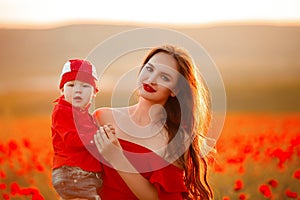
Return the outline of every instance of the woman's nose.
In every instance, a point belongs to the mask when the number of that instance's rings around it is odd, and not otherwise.
[[[152,73],[148,78],[148,82],[151,84],[157,84],[157,80],[158,74],[156,73]]]

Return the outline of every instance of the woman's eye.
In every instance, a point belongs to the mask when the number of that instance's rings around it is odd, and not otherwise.
[[[161,79],[167,82],[171,81],[170,80],[170,78],[164,75],[163,76],[162,74]]]
[[[146,70],[150,72],[154,71],[153,70],[152,67],[148,66],[146,66]]]

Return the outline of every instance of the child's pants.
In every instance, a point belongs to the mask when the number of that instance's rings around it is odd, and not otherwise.
[[[63,166],[53,170],[52,173],[52,182],[53,186],[61,198],[65,199],[80,198],[85,198],[91,200],[101,200],[97,192],[101,188],[102,182],[101,174],[99,173],[85,171],[78,167]]]

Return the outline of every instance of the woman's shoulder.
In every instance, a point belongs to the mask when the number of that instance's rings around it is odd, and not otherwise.
[[[116,116],[124,114],[128,108],[126,107],[115,108],[107,107],[103,107],[96,109],[92,114],[95,120],[97,120],[100,125],[103,124],[114,122],[116,120],[114,120]]]
[[[116,108],[106,107],[103,107],[95,109],[94,113],[93,111],[93,116],[97,117],[97,116],[105,114],[109,114],[111,115],[115,113],[123,113],[129,110],[127,109],[130,107],[120,107]]]
[[[93,116],[97,117],[98,116],[106,113],[110,113],[112,109],[113,108],[107,107],[100,107],[102,108],[98,108],[94,110],[93,115]]]

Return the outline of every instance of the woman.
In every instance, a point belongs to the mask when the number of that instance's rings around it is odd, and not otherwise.
[[[204,138],[210,122],[210,107],[209,94],[203,81],[199,79],[193,60],[185,50],[171,45],[167,45],[152,49],[146,57],[141,68],[138,79],[138,91],[139,95],[137,104],[128,107],[118,108],[100,108],[95,111],[94,116],[100,126],[100,132],[95,135],[95,141],[99,152],[103,155],[104,161],[103,187],[100,193],[101,199],[204,199],[213,199],[213,192],[207,181],[207,163],[205,155],[202,151]],[[110,124],[115,128],[114,133],[104,124]]]

